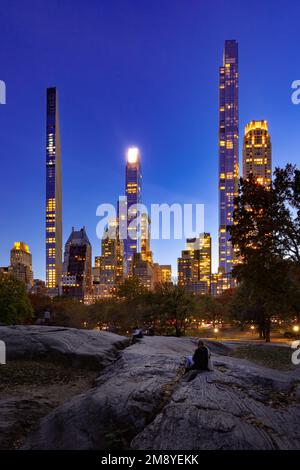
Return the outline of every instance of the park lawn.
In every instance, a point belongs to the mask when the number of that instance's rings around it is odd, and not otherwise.
[[[295,368],[291,361],[292,354],[292,350],[288,347],[265,345],[244,345],[237,348],[230,353],[230,356],[237,358],[245,359],[257,364],[270,368],[280,370],[294,370]]]

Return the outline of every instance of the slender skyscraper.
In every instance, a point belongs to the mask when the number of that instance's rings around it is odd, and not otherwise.
[[[246,125],[243,146],[243,178],[248,179],[251,173],[255,177],[256,181],[266,187],[270,186],[272,174],[271,141],[270,135],[268,131],[268,125],[267,121],[252,121]]]
[[[124,241],[124,253],[126,268],[126,274],[129,274],[131,267],[134,254],[140,251],[138,235],[138,228],[135,223],[139,214],[138,215],[136,205],[141,202],[141,162],[140,153],[138,148],[133,147],[128,149],[126,159],[126,175],[125,192],[127,199],[127,237]]]
[[[227,231],[227,226],[233,223],[234,198],[237,194],[238,188],[239,165],[238,142],[239,135],[238,116],[238,43],[234,40],[226,40],[223,57],[223,63],[219,70],[219,265],[220,271],[227,273],[231,272],[234,254],[230,239],[230,235]]]
[[[46,133],[46,286],[53,294],[57,294],[61,282],[62,260],[62,194],[61,171],[61,159],[60,136],[59,125],[58,102],[57,89],[54,87],[47,89],[47,110]]]

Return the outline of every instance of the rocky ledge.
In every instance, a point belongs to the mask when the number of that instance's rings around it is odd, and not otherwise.
[[[92,388],[66,401],[44,416],[29,433],[22,449],[136,449],[170,450],[233,449],[300,449],[300,434],[299,427],[300,411],[299,388],[300,376],[298,372],[282,372],[255,365],[247,361],[228,356],[229,348],[217,342],[207,342],[213,354],[214,371],[198,373],[194,378],[191,373],[184,375],[185,357],[193,352],[195,340],[191,338],[148,337],[133,345],[121,350],[127,339],[103,333],[63,329],[62,337],[70,338],[64,344],[73,345],[71,356],[76,363],[74,356],[76,349],[86,360],[85,347],[90,357],[94,354],[99,358],[105,350],[110,351],[105,368],[101,371]],[[47,354],[51,354],[51,337],[59,329],[48,329]],[[45,344],[35,329],[36,344]],[[24,330],[24,337],[30,337],[30,327]],[[22,327],[17,327],[18,335],[22,337]],[[99,363],[102,368],[105,362],[103,357]],[[76,348],[76,340],[80,339],[80,347]],[[89,338],[94,346],[86,343]],[[32,342],[31,353],[35,354]]]

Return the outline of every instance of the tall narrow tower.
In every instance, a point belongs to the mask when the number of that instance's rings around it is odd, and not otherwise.
[[[268,125],[267,121],[252,121],[246,125],[243,146],[243,178],[248,179],[251,173],[258,183],[266,187],[269,187],[271,183],[272,173],[272,161],[271,138],[268,129]]]
[[[140,251],[138,235],[138,228],[134,222],[138,222],[137,217],[139,216],[136,205],[141,202],[141,162],[140,153],[138,148],[133,147],[128,149],[126,157],[126,173],[125,192],[127,199],[127,237],[124,241],[124,252],[126,268],[126,274],[129,274],[131,267],[134,254]]]
[[[239,137],[238,114],[238,43],[234,40],[226,40],[223,57],[223,63],[219,70],[219,267],[221,272],[227,273],[231,272],[234,254],[227,227],[233,223],[234,198],[237,194],[238,190],[239,162],[239,158],[238,141]]]
[[[58,294],[61,281],[62,261],[62,194],[61,171],[61,157],[60,138],[59,123],[58,102],[57,89],[55,87],[47,89],[47,108],[46,131],[46,285],[50,292],[54,294]]]

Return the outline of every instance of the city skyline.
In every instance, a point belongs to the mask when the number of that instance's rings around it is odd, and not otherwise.
[[[221,60],[224,39],[235,37],[240,45],[240,110],[240,167],[241,163],[242,134],[244,127],[249,121],[267,119],[272,137],[274,166],[283,165],[289,160],[297,164],[299,137],[295,130],[300,108],[291,104],[291,82],[297,78],[296,69],[284,67],[284,62],[292,62],[284,57],[275,79],[262,71],[261,63],[265,57],[255,40],[249,49],[244,33],[222,31],[210,46],[198,56],[194,55],[188,70],[190,74],[194,70],[195,82],[189,77],[190,90],[183,93],[179,85],[184,82],[179,68],[175,77],[174,92],[170,93],[163,87],[159,89],[158,97],[162,102],[159,114],[164,137],[173,129],[172,138],[167,138],[165,143],[157,138],[160,132],[156,125],[148,126],[158,105],[157,100],[143,117],[143,126],[131,117],[146,103],[137,101],[143,96],[142,86],[133,93],[133,88],[129,87],[129,99],[133,100],[133,108],[129,114],[129,125],[123,110],[117,117],[113,127],[126,123],[120,132],[108,133],[108,139],[103,138],[109,126],[103,119],[96,120],[94,105],[104,103],[104,115],[108,108],[108,102],[99,93],[96,98],[85,85],[83,101],[78,97],[82,118],[78,125],[82,127],[84,119],[91,114],[93,124],[78,134],[76,102],[71,101],[73,85],[69,89],[60,77],[65,75],[64,65],[60,62],[59,71],[38,75],[38,85],[34,92],[18,88],[18,81],[5,76],[5,67],[3,77],[7,84],[7,104],[0,108],[0,121],[3,134],[5,154],[4,170],[12,172],[15,168],[13,162],[17,163],[15,178],[26,203],[25,215],[17,213],[20,196],[11,192],[4,181],[2,199],[10,195],[8,207],[4,207],[2,219],[6,228],[1,238],[0,265],[8,265],[9,249],[15,240],[23,239],[31,247],[35,277],[44,278],[42,212],[44,192],[37,176],[42,174],[44,123],[43,96],[48,85],[57,85],[60,95],[64,193],[64,226],[63,245],[73,225],[80,226],[85,225],[92,242],[94,255],[100,255],[100,242],[93,233],[97,222],[95,211],[98,204],[105,201],[114,202],[116,192],[121,192],[125,148],[134,144],[141,149],[144,179],[143,200],[147,204],[157,197],[153,202],[204,202],[206,206],[206,218],[205,231],[210,232],[213,240],[214,272],[217,267],[217,164],[217,100],[218,86],[217,67]],[[174,273],[177,258],[184,245],[183,241],[172,243],[166,254],[166,242],[153,242],[153,250],[156,260],[163,264],[172,263]],[[25,135],[21,132],[22,152],[18,151],[18,144],[11,141],[10,135],[19,129],[21,120]],[[196,87],[196,79],[201,80],[201,65],[207,62],[210,54],[213,58],[206,67],[205,82]],[[199,107],[206,103],[207,120],[189,103],[192,98]],[[290,45],[294,29],[290,26],[289,39],[286,43],[287,57],[294,53]],[[30,130],[22,117],[24,111],[17,106],[23,102],[30,125]],[[268,67],[276,64],[270,48]],[[173,72],[184,59],[172,60]],[[19,174],[25,174],[25,163],[29,177],[21,181]],[[175,111],[174,106],[181,111],[175,119],[171,114]],[[25,71],[25,83],[31,84],[27,77],[32,75]],[[254,105],[251,100],[251,93],[258,97]],[[167,94],[168,101],[161,100],[163,91]],[[258,59],[253,67],[253,53]],[[121,99],[121,106],[125,112],[125,102]],[[182,48],[188,51],[190,41]],[[209,87],[208,102],[204,96]],[[12,220],[12,213],[16,213],[16,221]],[[159,85],[154,81],[154,91]],[[179,92],[179,102],[174,94]],[[203,84],[207,83],[207,89],[203,90]],[[250,76],[249,81],[247,86],[247,72]],[[15,68],[10,64],[10,73]],[[121,77],[125,73],[121,66]],[[180,100],[184,108],[179,108]],[[79,84],[75,79],[74,86]]]

